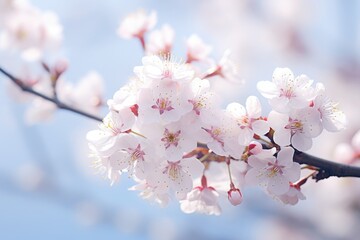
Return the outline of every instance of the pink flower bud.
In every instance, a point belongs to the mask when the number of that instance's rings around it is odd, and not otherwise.
[[[58,60],[55,64],[54,69],[54,71],[55,75],[59,76],[64,72],[66,71],[68,67],[68,63],[67,60],[63,59]]]
[[[255,155],[259,153],[263,150],[261,144],[259,142],[253,141],[249,144],[249,152],[253,155]]]
[[[235,206],[239,205],[242,201],[242,195],[239,189],[237,188],[231,188],[228,192],[228,198],[231,204]]]

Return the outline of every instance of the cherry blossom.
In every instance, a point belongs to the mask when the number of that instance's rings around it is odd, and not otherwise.
[[[159,206],[163,207],[167,206],[170,200],[170,196],[169,194],[165,192],[161,192],[157,191],[157,189],[156,185],[153,185],[149,184],[149,182],[145,180],[141,180],[138,184],[128,189],[130,190],[137,191],[141,191],[139,195],[144,199],[152,202],[156,202]]]
[[[346,117],[344,113],[338,108],[338,104],[332,101],[331,101],[329,97],[325,95],[325,88],[323,84],[319,83],[316,86],[316,97],[313,102],[314,108],[318,109],[322,122],[323,125],[326,130],[333,132],[339,131],[344,129],[346,125]]]
[[[198,61],[205,60],[208,56],[210,53],[212,49],[212,47],[204,43],[200,37],[194,34],[188,38],[186,42],[187,50],[187,62],[189,63],[193,61]]]
[[[270,112],[268,118],[268,122],[271,128],[275,130],[274,135],[274,141],[281,146],[286,146],[291,144],[297,149],[301,151],[305,151],[310,149],[312,145],[312,138],[316,137],[320,135],[323,129],[320,119],[319,112],[315,109],[309,107],[291,113],[290,116],[287,114],[282,114],[275,111]]]
[[[200,176],[203,171],[204,167],[202,163],[197,160],[199,159],[192,157],[190,158],[181,159],[177,161],[170,161],[164,160],[161,162],[159,167],[154,169],[147,177],[147,182],[151,185],[156,186],[159,193],[175,192],[176,198],[180,200],[185,198],[188,192],[192,191],[193,185],[193,178]]]
[[[202,126],[203,131],[200,136],[200,141],[207,144],[210,149],[217,154],[223,156],[232,156],[235,158],[240,158],[244,150],[244,146],[239,145],[238,141],[239,129],[235,120],[232,118],[224,111],[218,111],[213,113],[213,115],[205,124],[203,128]]]
[[[265,158],[259,158],[255,155],[250,156],[248,160],[249,165],[252,167],[247,173],[245,177],[247,183],[251,185],[255,184],[264,186],[269,192],[275,195],[280,195],[284,194],[288,191],[290,186],[288,182],[294,182],[298,180],[300,176],[300,165],[292,161],[294,153],[294,149],[290,147],[285,147],[278,152],[277,157]]]
[[[99,108],[102,104],[103,100],[103,79],[98,73],[93,71],[84,76],[75,86],[70,85],[68,91],[68,95],[62,99],[65,103],[83,110],[87,112],[96,114],[99,112]]]
[[[174,122],[169,124],[163,125],[160,124],[144,125],[139,128],[141,133],[147,136],[147,137],[152,144],[153,148],[157,150],[157,154],[160,156],[166,156],[169,161],[181,159],[185,153],[189,152],[197,147],[197,138],[193,130],[193,128],[183,122]]]
[[[261,115],[261,106],[258,98],[254,96],[247,97],[246,106],[246,110],[242,105],[238,103],[231,103],[227,106],[226,110],[235,118],[240,129],[239,138],[239,144],[244,145],[249,144],[252,139],[254,134],[260,135],[260,136],[265,134],[269,131],[269,127],[266,121],[260,119]]]
[[[96,173],[103,176],[103,177],[108,179],[109,181],[110,179],[110,185],[114,185],[114,184],[119,182],[121,177],[121,171],[112,168],[110,161],[111,161],[110,157],[106,157],[102,156],[98,153],[96,148],[92,145],[88,144],[91,151],[92,152],[90,156],[96,159],[94,161],[93,159],[92,167],[96,169]]]
[[[242,201],[243,200],[242,195],[239,189],[235,187],[233,183],[232,182],[230,190],[228,192],[228,199],[231,204],[235,206],[239,205]]]
[[[129,108],[125,108],[118,112],[114,111],[110,112],[104,119],[102,124],[100,124],[100,130],[93,130],[87,133],[87,139],[91,145],[93,145],[102,156],[109,156],[114,153],[117,149],[117,142],[119,138],[123,134],[127,134],[133,125],[135,120],[135,117]]]
[[[138,10],[138,11],[130,14],[124,18],[119,27],[117,31],[117,32],[121,37],[126,38],[133,38],[131,37],[143,38],[144,33],[148,31],[154,27],[157,21],[157,17],[156,12],[153,11],[148,15],[147,16],[144,10]]]
[[[2,39],[3,41],[1,45],[5,48],[13,49],[22,52],[22,57],[26,60],[32,61],[37,60],[41,57],[44,50],[54,49],[58,48],[62,41],[62,26],[60,25],[56,14],[52,12],[46,11],[43,12],[31,6],[21,8],[6,17],[4,25],[4,30]]]
[[[149,39],[147,43],[146,50],[147,54],[152,55],[152,54],[165,55],[165,56],[170,54],[171,52],[175,34],[174,30],[168,25],[164,25],[160,30],[156,30],[151,32],[149,36]]]
[[[208,78],[216,76],[218,76],[230,82],[237,83],[243,83],[243,81],[239,76],[239,71],[238,67],[232,59],[230,58],[231,52],[230,50],[226,50],[223,55],[222,57],[217,64],[213,67],[209,69],[206,73],[204,78]]]
[[[146,145],[146,142],[142,141],[134,136],[129,134],[125,134],[118,139],[117,144],[120,149],[112,154],[110,158],[110,165],[113,169],[118,170],[123,172],[125,171],[129,172],[130,176],[134,175],[138,179],[144,179],[146,175],[147,165],[149,165],[152,159],[151,160],[152,155],[152,151],[150,147]]]
[[[313,97],[313,91],[311,86],[313,81],[309,79],[305,74],[295,78],[293,73],[290,69],[286,68],[276,68],[273,74],[272,82],[268,81],[262,81],[258,82],[257,87],[260,92],[265,98],[269,99],[269,102],[272,108],[277,111],[283,113],[288,113],[292,109],[300,109],[308,106],[309,102]]]
[[[221,207],[219,205],[218,198],[219,200],[219,195],[216,190],[212,187],[207,185],[205,175],[202,178],[202,185],[195,187],[192,191],[188,193],[186,199],[180,201],[180,207],[183,212],[188,213],[192,213],[196,212],[211,215],[220,215],[221,211]]]
[[[142,58],[143,66],[135,67],[134,71],[140,78],[144,78],[149,81],[155,80],[156,81],[164,80],[168,80],[180,82],[190,81],[194,76],[194,72],[188,65],[178,63],[174,60],[167,56],[163,59],[157,56],[146,56]]]
[[[276,197],[285,204],[288,204],[293,205],[297,204],[299,200],[305,200],[306,198],[304,194],[301,191],[300,187],[296,186],[298,185],[290,184],[290,186],[289,190],[284,194]]]
[[[171,81],[166,80],[162,80],[151,89],[143,89],[139,92],[138,103],[139,107],[138,111],[139,115],[139,120],[144,123],[157,123],[155,122],[168,123],[178,121],[181,117],[183,115],[192,110],[192,104],[188,102],[185,96],[188,93],[179,91],[178,85]]]

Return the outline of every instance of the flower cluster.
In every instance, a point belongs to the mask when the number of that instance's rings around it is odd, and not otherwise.
[[[58,48],[61,44],[63,36],[62,35],[62,27],[59,22],[56,14],[50,11],[42,11],[31,5],[27,1],[11,0],[0,0],[0,48],[12,49],[14,51],[20,52],[23,59],[33,61],[41,58],[45,50],[52,50]]]
[[[29,61],[38,61],[43,58],[46,53],[52,50],[56,50],[61,45],[62,39],[62,28],[55,13],[48,11],[43,11],[33,6],[25,0],[0,0],[0,49],[12,53],[20,53],[22,60]],[[63,74],[66,70],[68,66],[68,61],[61,59],[57,59],[52,66],[42,62],[41,64],[44,71],[33,74],[26,66],[19,76],[19,84],[38,92],[61,103],[84,111],[91,114],[97,114],[99,111],[99,107],[103,105],[103,79],[97,72],[91,71],[86,75],[75,85],[65,80]],[[23,92],[12,82],[9,86],[9,94],[21,102],[31,103],[26,113],[26,122],[31,124],[50,119],[57,108],[56,104]]]
[[[147,16],[143,11],[124,19],[120,27],[121,36],[139,38],[147,56],[142,58],[142,65],[134,68],[134,76],[129,83],[118,90],[108,102],[109,112],[98,130],[90,131],[87,136],[92,154],[95,158],[94,166],[114,184],[126,173],[138,183],[132,190],[139,190],[142,197],[156,202],[165,207],[171,198],[178,200],[184,213],[196,212],[219,215],[221,211],[219,203],[220,196],[226,196],[232,205],[241,204],[244,186],[258,185],[275,198],[287,204],[296,204],[299,199],[306,199],[300,190],[308,177],[301,179],[301,167],[293,159],[296,150],[303,151],[310,149],[312,145],[312,139],[320,135],[324,128],[330,131],[337,131],[345,128],[345,116],[325,94],[325,90],[322,84],[312,85],[313,81],[303,74],[296,78],[288,68],[276,68],[271,81],[258,82],[258,90],[268,101],[273,110],[267,116],[262,114],[262,109],[259,99],[253,95],[247,98],[245,106],[235,102],[231,103],[224,109],[220,107],[215,89],[212,88],[213,76],[227,78],[227,71],[235,65],[227,59],[228,54],[215,66],[210,67],[201,73],[194,63],[208,58],[211,48],[203,43],[201,39],[193,34],[187,42],[186,63],[179,63],[171,58],[171,50],[174,33],[168,25],[150,34],[149,42],[146,42],[146,34],[154,24],[154,12]],[[155,38],[159,39],[156,46],[150,42]]]

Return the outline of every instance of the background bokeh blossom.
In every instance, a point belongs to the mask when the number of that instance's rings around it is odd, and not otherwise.
[[[274,202],[258,189],[249,188],[242,194],[247,195],[247,201],[236,207],[224,205],[222,216],[188,215],[181,212],[177,203],[173,203],[167,208],[160,208],[140,199],[135,192],[126,191],[133,184],[124,177],[119,184],[111,187],[97,175],[91,167],[85,138],[86,132],[97,127],[97,123],[73,114],[58,110],[49,122],[28,126],[23,119],[27,106],[14,102],[9,96],[9,82],[4,76],[0,76],[0,117],[1,149],[0,174],[0,239],[62,239],[66,238],[109,239],[275,239],[355,239],[359,236],[360,212],[360,179],[329,179],[316,183],[312,182],[304,186],[302,190],[308,199],[293,207]],[[60,58],[68,58],[69,66],[64,78],[75,85],[90,71],[96,71],[104,80],[104,94],[106,100],[133,75],[133,67],[141,64],[142,50],[139,42],[119,38],[117,32],[120,20],[130,13],[142,9],[157,12],[158,28],[168,23],[175,32],[173,50],[176,56],[185,59],[187,38],[195,34],[211,47],[211,55],[220,60],[225,49],[231,49],[231,58],[236,64],[236,68],[245,84],[241,85],[230,81],[214,83],[221,94],[224,106],[233,101],[244,103],[249,95],[260,95],[255,88],[258,81],[270,81],[275,67],[290,67],[296,76],[306,73],[310,78],[324,83],[328,92],[348,116],[348,128],[341,133],[326,133],[314,141],[310,153],[333,160],[335,146],[343,142],[350,143],[352,137],[360,127],[360,111],[357,105],[360,101],[360,5],[356,0],[345,1],[286,1],[277,0],[265,1],[251,0],[147,1],[143,0],[98,2],[81,0],[69,2],[32,0],[31,4],[42,10],[50,10],[57,14],[58,21],[63,27],[62,46],[55,52],[42,51],[42,57],[50,62]],[[35,62],[26,62],[14,52],[1,49],[0,54],[0,65],[16,75],[39,70]],[[0,22],[6,11],[0,0]],[[264,99],[260,99],[264,112],[268,113]]]

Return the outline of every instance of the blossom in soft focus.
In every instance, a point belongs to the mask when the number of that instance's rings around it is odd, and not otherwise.
[[[171,52],[175,34],[174,30],[168,25],[163,25],[161,29],[152,31],[149,35],[149,38],[147,42],[146,49],[147,54],[150,55],[154,54],[157,55],[163,55],[165,56],[170,54]]]
[[[206,70],[205,78],[209,78],[212,77],[217,76],[221,78],[230,82],[240,84],[238,83],[243,83],[243,81],[240,77],[239,73],[239,69],[235,62],[234,62],[230,56],[231,56],[231,52],[230,50],[226,50],[221,58],[218,63],[217,63],[211,68],[207,71]]]
[[[4,20],[3,29],[0,33],[1,35],[0,46],[4,49],[10,49],[21,52],[23,59],[31,61],[40,59],[45,51],[57,49],[60,45],[63,37],[62,34],[63,29],[59,22],[57,15],[55,13],[48,11],[42,11],[31,6],[24,5],[22,8],[16,8],[8,14]]]
[[[117,28],[117,32],[121,37],[126,38],[133,38],[131,37],[143,38],[144,33],[148,31],[154,27],[157,21],[157,17],[156,12],[152,11],[148,16],[144,10],[138,10],[138,11],[130,14],[123,19],[118,29]]]
[[[360,159],[360,130],[358,130],[354,135],[352,138],[350,143],[341,143],[336,146],[334,152],[334,158],[336,161],[348,164],[351,164]]]
[[[200,37],[194,34],[188,38],[186,42],[187,50],[187,62],[189,63],[193,61],[201,61],[207,59],[212,49],[212,47],[211,46],[204,43]]]

